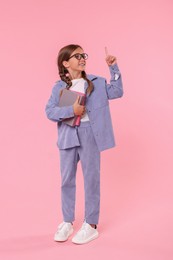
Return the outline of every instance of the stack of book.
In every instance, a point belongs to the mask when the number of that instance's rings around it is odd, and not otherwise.
[[[75,91],[69,90],[65,88],[60,93],[60,98],[58,106],[61,107],[70,106],[74,104],[78,97],[79,97],[79,99],[78,101],[80,105],[85,105],[86,99],[86,94],[80,93]],[[63,119],[63,122],[70,126],[79,126],[80,124],[81,116],[78,116],[76,115],[70,118]]]

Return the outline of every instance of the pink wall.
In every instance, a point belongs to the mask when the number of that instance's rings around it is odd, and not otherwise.
[[[172,100],[173,90],[172,69],[173,53],[172,49],[173,43],[172,29],[173,25],[173,2],[169,0],[123,1],[62,1],[48,0],[24,1],[20,0],[12,1],[7,0],[0,3],[0,53],[1,74],[0,81],[1,91],[0,100],[1,123],[0,148],[1,163],[0,196],[1,205],[0,224],[0,251],[3,259],[56,259],[60,256],[64,259],[74,258],[95,259],[96,255],[103,259],[108,256],[117,260],[146,260],[173,259],[172,243],[173,239],[172,175],[173,171],[172,158],[173,134],[173,111]],[[108,47],[110,53],[117,56],[119,66],[122,73],[125,93],[124,98],[111,102],[111,111],[117,143],[117,147],[102,154],[101,195],[100,238],[87,245],[80,247],[76,247],[69,241],[63,244],[54,243],[52,238],[58,224],[62,219],[60,208],[60,184],[58,151],[56,147],[56,125],[46,119],[44,109],[54,83],[57,79],[56,56],[60,47],[70,43],[79,43],[89,55],[87,72],[101,75],[109,79],[109,72],[105,62],[104,46]],[[79,164],[77,183],[76,230],[80,227],[83,219],[83,180]]]

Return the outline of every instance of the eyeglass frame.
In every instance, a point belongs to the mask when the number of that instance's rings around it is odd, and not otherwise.
[[[85,61],[86,60],[88,59],[88,54],[84,53],[80,54],[82,53],[77,53],[75,54],[71,56],[70,56],[68,60],[72,58],[73,57],[74,57],[78,60],[81,60],[82,57]],[[80,58],[79,59],[75,56],[78,55],[80,55]],[[84,55],[86,55],[86,58],[84,58]]]

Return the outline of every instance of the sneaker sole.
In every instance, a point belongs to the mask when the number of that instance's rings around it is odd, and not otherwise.
[[[68,240],[68,238],[72,235],[74,230],[72,228],[67,238],[65,239],[56,239],[54,236],[54,241],[57,242],[64,242]]]
[[[72,238],[72,241],[73,243],[78,244],[84,244],[88,243],[93,240],[97,238],[98,238],[99,234],[98,233],[94,235],[88,239],[82,242],[78,241],[77,241],[74,240],[74,242]]]

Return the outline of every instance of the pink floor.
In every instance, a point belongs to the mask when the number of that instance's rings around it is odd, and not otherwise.
[[[106,222],[101,222],[99,230],[100,232],[100,236],[97,240],[93,241],[89,244],[83,245],[73,245],[70,238],[66,243],[57,243],[53,241],[53,229],[51,233],[45,232],[38,232],[32,235],[27,235],[27,232],[23,232],[23,235],[14,236],[13,234],[9,235],[9,238],[1,239],[0,244],[0,252],[1,259],[7,260],[14,259],[55,259],[59,258],[66,259],[73,259],[77,258],[88,259],[95,259],[96,257],[100,259],[105,259],[105,258],[122,260],[129,259],[140,260],[147,259],[149,260],[162,259],[172,260],[172,235],[169,234],[169,227],[172,219],[168,218],[168,223],[161,226],[160,224],[165,216],[159,215],[159,219],[155,208],[155,216],[150,215],[152,211],[150,209],[148,214],[141,211],[140,217],[134,210],[132,213],[126,212],[126,216],[122,215],[117,218],[110,217],[104,220]],[[74,228],[79,228],[79,223],[77,223]]]
[[[100,223],[98,229],[100,234],[99,238],[86,245],[76,245],[71,242],[71,237],[66,243],[57,243],[52,240],[58,224],[62,219],[60,210],[59,185],[59,178],[55,173],[48,179],[45,172],[42,177],[43,186],[37,191],[33,189],[39,181],[39,176],[35,176],[35,183],[32,188],[33,175],[27,179],[28,187],[17,189],[15,194],[11,189],[11,197],[8,198],[8,204],[4,205],[3,211],[1,215],[0,259],[6,260],[34,259],[70,259],[81,258],[86,259],[105,258],[122,260],[131,259],[136,260],[140,259],[153,260],[172,260],[173,252],[172,244],[173,240],[172,224],[173,214],[171,209],[172,201],[169,197],[172,184],[168,184],[169,180],[164,177],[164,179],[158,178],[150,173],[144,175],[141,173],[140,177],[131,173],[127,174],[111,172],[106,173],[109,151],[102,158],[102,187]],[[83,219],[83,183],[80,165],[77,180],[77,193],[76,220],[74,224],[75,232],[79,229]],[[31,201],[30,197],[36,196]]]
[[[173,23],[173,2],[168,0],[147,0],[143,1],[131,0],[86,1],[30,0],[8,0],[0,2],[0,86],[1,90],[0,99],[0,161],[0,260],[37,260],[72,259],[159,260],[173,260],[173,104],[173,65],[173,37],[172,33]],[[101,205],[100,220],[98,228],[100,235],[98,239],[88,244],[80,246],[72,244],[70,239],[65,243],[54,243],[53,237],[58,225],[62,220],[60,200],[60,190],[59,157],[56,145],[57,135],[55,123],[51,122],[46,118],[44,110],[53,85],[58,78],[56,64],[56,57],[58,51],[64,44],[75,43],[82,45],[89,58],[87,62],[87,73],[100,75],[109,79],[109,71],[105,61],[104,48],[108,47],[109,53],[116,56],[122,73],[124,88],[124,97],[110,102],[111,115],[117,143],[117,148],[106,151],[102,154],[101,169]],[[82,171],[79,163],[77,183],[76,220],[74,224],[75,231],[79,230],[84,217],[84,200]]]

